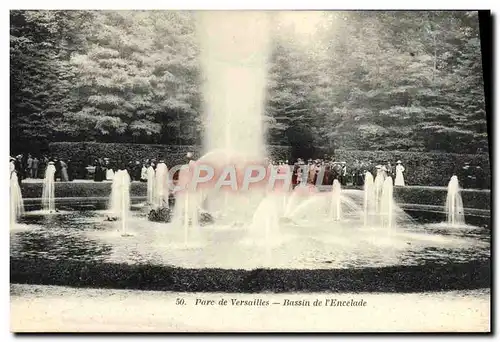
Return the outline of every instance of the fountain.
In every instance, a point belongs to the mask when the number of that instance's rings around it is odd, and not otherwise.
[[[368,171],[365,173],[364,184],[364,198],[363,205],[364,217],[363,215],[364,221],[364,226],[367,227],[370,216],[373,214],[375,208],[374,207],[376,197],[375,196],[375,192],[373,175]]]
[[[465,225],[464,211],[462,199],[460,192],[460,188],[459,183],[457,176],[453,175],[450,180],[448,186],[447,196],[445,208],[447,217],[447,221],[449,225],[454,226],[461,226]]]
[[[234,155],[238,156],[238,167],[243,167],[245,162],[250,160],[263,161],[266,154],[263,120],[266,87],[267,61],[269,54],[269,14],[264,12],[218,12],[208,11],[199,13],[199,38],[201,50],[201,65],[205,81],[203,85],[205,122],[205,155],[202,159],[216,168],[223,168]],[[262,193],[258,191],[250,191],[243,193],[220,190],[219,193],[211,193],[208,201],[218,202],[218,197],[223,199],[223,212],[239,219],[248,212],[248,207],[235,204],[251,201],[251,197],[261,197]],[[189,191],[181,193],[176,200],[187,208],[195,205],[192,200],[196,192]],[[225,151],[225,156],[213,155],[212,151]],[[188,216],[189,210],[175,210]],[[248,234],[253,236],[252,228],[248,227]],[[184,224],[190,219],[186,217]],[[278,227],[266,228],[272,230]],[[195,217],[193,212],[191,219]]]
[[[129,175],[126,169],[119,169],[114,175],[111,188],[110,205],[110,218],[119,220],[121,224],[121,232],[122,236],[128,236],[131,235],[127,233],[127,220],[129,216],[130,206],[130,186],[131,180]]]
[[[200,243],[199,228],[199,218],[201,203],[202,202],[201,193],[194,191],[189,187],[190,181],[194,166],[194,162],[190,161],[188,164],[183,166],[179,172],[178,183],[178,189],[175,193],[175,201],[174,212],[172,222],[174,226],[183,229],[183,241],[185,247],[196,246]]]
[[[378,167],[376,176],[374,182],[374,193],[375,211],[376,213],[380,213],[381,207],[381,198],[383,189],[383,185],[385,180],[385,175],[383,171],[379,168]]]
[[[42,196],[42,210],[46,213],[53,213],[56,211],[55,204],[55,174],[56,170],[54,162],[49,162],[45,172],[45,176],[43,181]]]
[[[147,169],[147,204],[151,206],[153,206],[154,200],[154,195],[155,187],[154,189],[155,181],[155,171],[152,165],[150,165]]]
[[[339,221],[341,218],[341,186],[338,180],[336,178],[333,182],[332,189],[331,194],[332,192],[331,208],[330,213],[330,217],[332,220]]]
[[[17,223],[19,219],[24,213],[24,207],[23,200],[16,171],[11,173],[10,182],[10,228],[14,227]]]
[[[381,224],[383,228],[387,228],[390,231],[393,226],[394,217],[393,188],[393,182],[392,177],[388,176],[384,179],[383,187],[381,197],[380,205],[380,209]]]
[[[157,165],[156,170],[154,184],[154,189],[153,206],[156,208],[169,208],[169,184],[168,169],[166,165],[162,159]]]

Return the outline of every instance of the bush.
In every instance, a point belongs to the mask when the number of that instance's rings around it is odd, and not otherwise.
[[[56,142],[48,144],[52,156],[65,160],[70,159],[77,162],[80,161],[85,163],[85,165],[91,165],[95,159],[102,158],[109,158],[113,160],[134,161],[140,161],[153,158],[157,160],[163,159],[168,167],[186,163],[186,152],[193,152],[196,159],[203,155],[202,147],[193,145],[159,145],[137,144],[107,143],[83,142]],[[290,159],[290,148],[286,146],[268,146],[268,153],[272,159]]]
[[[463,162],[470,162],[472,166],[481,165],[484,173],[484,187],[489,189],[491,180],[490,166],[488,154],[465,154],[443,153],[419,152],[391,151],[369,151],[347,150],[335,150],[335,157],[337,161],[344,161],[348,164],[354,164],[356,160],[363,161],[372,161],[374,165],[379,164],[385,165],[389,160],[395,166],[397,160],[401,160],[405,170],[405,182],[409,185],[446,186],[453,174],[457,175],[462,185],[465,183],[465,178],[462,172]]]
[[[170,208],[162,207],[154,209],[151,209],[148,214],[148,219],[149,221],[158,222],[170,222],[171,218],[171,212]]]

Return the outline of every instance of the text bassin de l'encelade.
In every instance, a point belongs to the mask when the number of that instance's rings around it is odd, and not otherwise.
[[[314,301],[306,300],[294,300],[284,299],[283,304],[285,306],[322,306],[345,307],[351,307],[366,306],[367,302],[363,299],[357,300],[352,299],[348,300],[341,300],[333,298],[334,299],[327,299],[323,301],[318,300]]]
[[[321,306],[346,307],[362,307],[367,305],[367,303],[364,299],[356,300],[352,299],[348,300],[328,299],[319,302],[322,304],[316,303],[316,305]],[[267,300],[258,299],[250,300],[245,300],[231,299],[231,304],[235,306],[267,306],[271,303]],[[284,306],[315,306],[314,301],[308,300],[293,300],[285,299],[280,303]]]

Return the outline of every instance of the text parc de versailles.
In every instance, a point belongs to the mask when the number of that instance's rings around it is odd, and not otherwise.
[[[212,300],[196,299],[195,305],[211,306],[220,305],[245,306],[267,306],[271,305],[294,306],[318,306],[341,307],[363,307],[367,305],[367,303],[364,299],[356,300],[352,299],[348,300],[341,300],[333,298],[310,300],[294,300],[284,299],[281,301],[274,301],[264,300],[259,298],[251,300],[240,300],[232,298],[230,300],[222,299],[218,301]]]

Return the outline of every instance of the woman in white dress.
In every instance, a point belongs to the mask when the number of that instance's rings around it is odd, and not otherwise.
[[[147,170],[146,163],[143,163],[141,170],[141,174],[140,181],[143,182],[147,182]]]
[[[105,166],[107,170],[106,171],[106,180],[108,181],[112,181],[114,177],[114,171],[112,166],[110,162],[109,163],[109,159],[105,158]]]
[[[405,183],[403,173],[405,170],[405,169],[402,165],[400,160],[397,161],[396,172],[395,182],[394,185],[397,186],[405,186]]]
[[[67,169],[68,167],[66,163],[62,160],[60,160],[61,174],[61,181],[63,182],[67,182],[69,179]]]

